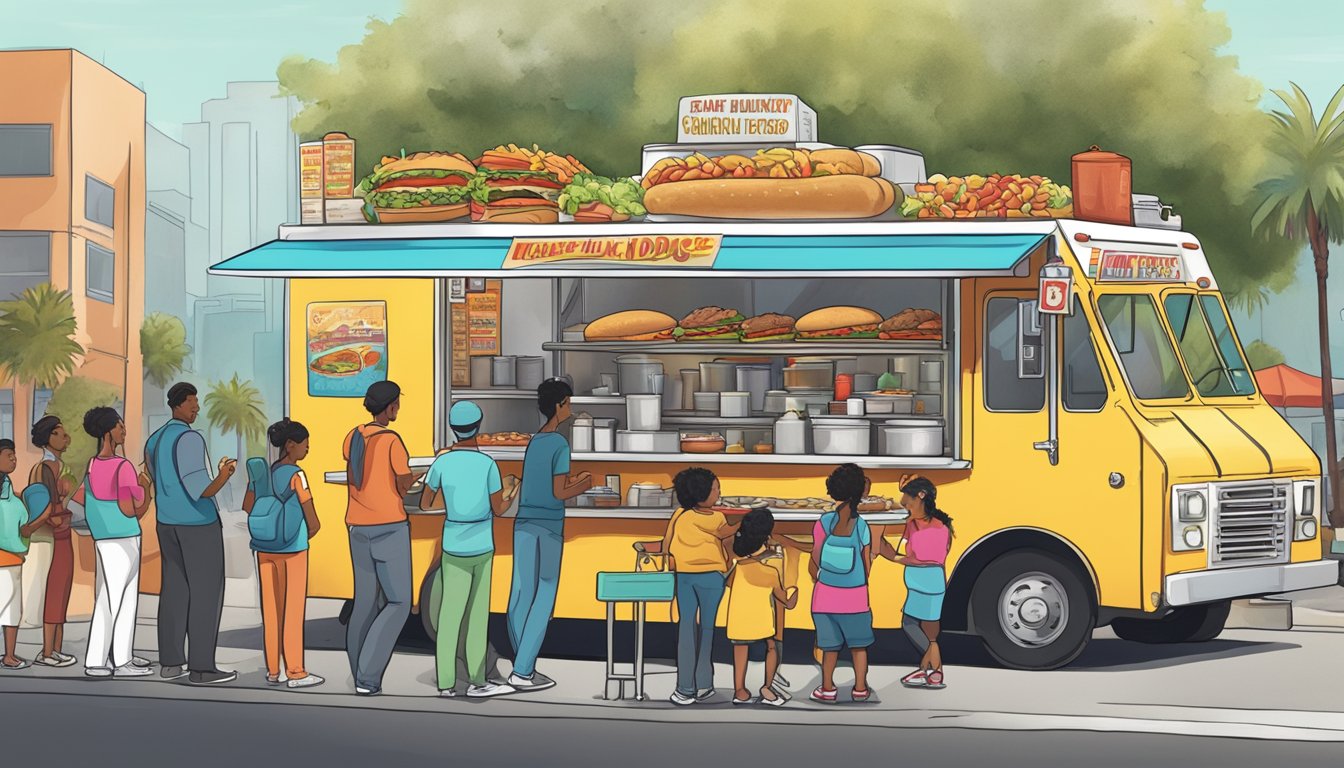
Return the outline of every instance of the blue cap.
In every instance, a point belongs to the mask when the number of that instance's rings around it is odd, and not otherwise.
[[[449,424],[455,434],[461,438],[469,438],[476,434],[483,419],[483,413],[479,406],[471,401],[459,401],[452,406],[449,416]]]

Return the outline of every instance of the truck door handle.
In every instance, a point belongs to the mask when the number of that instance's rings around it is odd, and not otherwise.
[[[1125,483],[1125,479],[1122,473],[1116,472],[1111,472],[1109,476],[1109,486],[1114,489],[1119,489],[1123,487]]]

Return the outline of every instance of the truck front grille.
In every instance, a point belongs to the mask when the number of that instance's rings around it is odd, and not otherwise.
[[[1216,516],[1210,558],[1212,567],[1225,567],[1286,561],[1288,553],[1289,538],[1288,523],[1291,514],[1291,483],[1263,483],[1217,486]]]

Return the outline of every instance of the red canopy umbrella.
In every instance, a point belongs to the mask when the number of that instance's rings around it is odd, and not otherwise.
[[[1277,408],[1297,407],[1320,409],[1322,404],[1321,379],[1293,368],[1285,364],[1279,364],[1254,372],[1257,384],[1268,403]],[[1344,393],[1344,380],[1335,379],[1332,384],[1332,393],[1336,398]]]

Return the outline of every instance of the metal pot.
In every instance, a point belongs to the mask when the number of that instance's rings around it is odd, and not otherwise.
[[[943,425],[941,420],[911,420],[888,420],[881,423],[880,430],[880,450],[883,455],[892,456],[938,456],[942,454],[943,444]]]
[[[736,369],[736,391],[750,393],[750,410],[756,412],[762,412],[765,408],[766,393],[770,390],[771,370],[767,367],[745,366]]]
[[[737,364],[719,361],[699,363],[700,380],[699,391],[704,392],[724,392],[735,391],[737,386],[736,373],[738,368]]]
[[[813,418],[812,423],[812,431],[814,450],[815,454],[832,455],[868,455],[871,450],[871,423],[865,419],[835,418]]]
[[[513,387],[517,386],[516,369],[518,357],[514,356],[501,356],[492,357],[492,368],[491,381],[493,387]]]
[[[663,365],[659,360],[643,355],[624,355],[616,358],[619,392],[624,395],[635,394],[656,394],[654,377],[664,373]]]
[[[640,431],[658,431],[661,427],[661,410],[662,400],[661,395],[648,394],[646,395],[626,395],[626,401],[627,425],[629,430]]]

